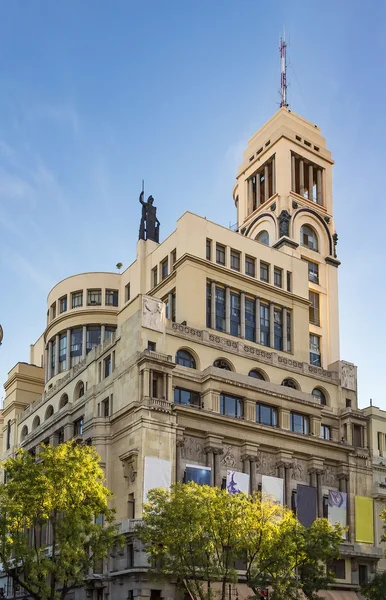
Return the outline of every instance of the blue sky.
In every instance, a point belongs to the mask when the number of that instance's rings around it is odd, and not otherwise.
[[[383,177],[386,170],[385,141],[386,130],[385,111],[386,4],[379,2],[294,1],[226,0],[92,0],[42,1],[0,0],[0,319],[6,335],[0,351],[0,382],[18,360],[28,360],[30,343],[36,340],[45,327],[46,295],[55,282],[78,271],[113,270],[119,260],[126,266],[134,259],[139,217],[138,197],[143,177],[147,192],[154,194],[164,237],[174,229],[176,219],[187,209],[225,225],[236,222],[231,190],[247,139],[277,110],[279,81],[278,41],[284,25],[289,39],[289,97],[292,110],[320,125],[336,163],[334,170],[334,195],[336,228],[339,235],[341,356],[359,366],[360,406],[373,402],[386,410],[385,369],[385,197]]]

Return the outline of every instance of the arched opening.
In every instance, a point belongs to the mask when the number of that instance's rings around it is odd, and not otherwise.
[[[312,395],[318,400],[321,405],[327,405],[327,403],[326,396],[322,390],[318,388],[314,388],[312,392]]]
[[[266,378],[262,372],[260,370],[256,369],[252,369],[249,373],[248,375],[256,379],[263,380],[264,380],[265,382]]]
[[[40,417],[38,416],[36,416],[33,421],[32,426],[32,431],[36,429],[36,428],[40,426]]]
[[[21,431],[21,442],[24,441],[28,434],[28,429],[27,425],[24,425]]]
[[[75,388],[74,395],[74,400],[77,400],[84,396],[85,391],[84,384],[82,381],[79,381],[76,386]]]
[[[281,385],[287,387],[298,390],[300,389],[298,384],[294,379],[290,378],[287,378],[283,380]]]
[[[45,415],[45,420],[46,420],[51,417],[54,413],[54,409],[53,409],[52,405],[49,405],[46,410]]]
[[[269,246],[269,234],[267,230],[263,230],[255,237],[256,241],[265,245]]]
[[[195,369],[196,369],[196,362],[194,358],[191,353],[186,350],[178,350],[176,354],[175,362],[179,365],[190,368]]]
[[[220,358],[221,359],[216,359],[213,364],[213,366],[218,368],[230,371],[233,371],[233,369],[231,365],[227,360]]]
[[[300,232],[300,241],[301,245],[318,252],[318,238],[315,230],[309,225],[302,225]]]
[[[63,394],[60,399],[59,404],[59,410],[63,408],[64,406],[68,404],[69,399],[67,394]]]

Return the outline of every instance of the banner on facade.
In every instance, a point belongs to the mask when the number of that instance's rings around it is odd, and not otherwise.
[[[356,533],[355,538],[357,542],[374,543],[374,527],[373,504],[373,499],[371,498],[359,496],[355,496],[355,525]]]
[[[237,471],[227,470],[227,474],[226,487],[227,490],[230,494],[241,493],[249,494],[249,487],[250,475]]]
[[[340,524],[343,528],[347,528],[347,493],[333,490],[329,490],[328,501],[328,519],[330,524]],[[346,539],[346,533],[342,536]]]
[[[145,457],[144,466],[144,488],[143,501],[148,502],[148,493],[151,489],[158,488],[162,488],[169,489],[171,485],[171,476],[172,470],[171,461],[161,459],[154,457]]]
[[[283,505],[284,495],[284,482],[282,478],[270,476],[262,475],[262,499],[270,499],[275,502]]]
[[[190,465],[186,465],[184,481],[186,483],[192,481],[200,485],[211,485],[211,468],[209,467],[197,465]]]
[[[297,487],[297,516],[300,523],[305,527],[310,527],[315,520],[317,516],[317,488],[310,486],[298,484]]]

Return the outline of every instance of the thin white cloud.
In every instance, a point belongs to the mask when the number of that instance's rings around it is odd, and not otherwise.
[[[10,173],[3,169],[0,172],[0,197],[6,201],[27,200],[32,206],[36,206],[35,192],[33,187],[24,177]]]
[[[11,270],[20,278],[26,277],[33,281],[37,285],[46,293],[53,287],[53,283],[52,279],[21,255],[6,245],[3,245],[1,249],[1,258],[4,266],[8,267]]]
[[[70,105],[57,105],[41,104],[36,110],[36,115],[38,118],[50,120],[67,127],[69,124],[75,136],[78,135],[80,131],[80,116],[76,109]]]

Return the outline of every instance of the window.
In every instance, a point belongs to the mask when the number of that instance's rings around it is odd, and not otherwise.
[[[88,326],[87,328],[86,343],[86,352],[87,354],[94,348],[98,346],[101,342],[101,328],[98,326]]]
[[[67,354],[67,335],[65,334],[61,334],[59,338],[59,371],[60,373],[66,370],[67,366],[66,362]]]
[[[352,432],[353,442],[353,446],[358,447],[364,447],[364,427],[360,425],[356,424],[353,424]]]
[[[217,264],[224,265],[225,265],[225,248],[223,245],[217,244],[216,245],[216,260]]]
[[[176,316],[176,294],[174,291],[171,295],[172,304],[171,309],[171,311],[169,304],[170,294],[168,294],[168,295],[164,301],[165,307],[165,316],[167,319],[171,319],[174,323],[175,322]]]
[[[260,280],[265,282],[269,283],[269,264],[262,262],[260,262]]]
[[[196,365],[195,360],[191,354],[188,351],[184,350],[179,350],[176,354],[176,363],[179,365],[194,369],[196,368]]]
[[[322,424],[321,427],[321,438],[325,440],[330,440],[331,438],[331,431],[329,426]]]
[[[337,579],[344,579],[346,578],[345,567],[345,560],[343,559],[339,559],[332,562],[327,565],[327,570],[332,572],[334,577]]]
[[[269,307],[268,305],[260,304],[260,344],[265,346],[269,346],[270,340],[270,322]]]
[[[175,249],[171,252],[170,256],[171,262],[171,266],[172,270],[174,270],[176,261],[176,249]]]
[[[55,319],[56,317],[56,303],[53,303],[51,307],[51,319]]]
[[[57,431],[58,441],[58,445],[62,443],[64,443],[64,428],[62,427]]]
[[[134,493],[130,493],[128,496],[128,518],[130,519],[134,519],[135,517],[135,498]]]
[[[283,337],[282,314],[282,309],[276,308],[275,306],[274,311],[274,348],[277,350],[283,350]]]
[[[245,271],[246,275],[248,275],[252,277],[255,277],[255,263],[256,263],[255,259],[249,256],[246,256],[245,261]]]
[[[104,378],[106,378],[111,375],[112,371],[112,365],[111,354],[104,359]]]
[[[265,230],[264,230],[260,232],[255,239],[260,243],[269,246],[269,235],[267,231]]]
[[[174,390],[174,403],[177,404],[194,406],[199,408],[201,404],[200,403],[200,393],[176,387]]]
[[[328,519],[328,509],[329,505],[328,500],[328,496],[323,496],[323,512],[322,517]]]
[[[254,342],[256,334],[255,324],[256,320],[256,305],[254,300],[247,298],[245,300],[245,339],[249,340]]]
[[[212,252],[212,240],[208,239],[206,239],[206,259],[210,261],[211,260]]]
[[[67,296],[65,296],[59,299],[59,310],[60,314],[67,311]]]
[[[101,416],[104,417],[108,417],[109,415],[109,411],[110,405],[109,407],[110,401],[109,403],[109,398],[106,398],[106,399],[102,401],[102,412]]]
[[[230,371],[232,371],[231,365],[224,359],[216,359],[213,364],[213,366],[218,368]]]
[[[290,417],[291,431],[296,433],[303,434],[309,434],[309,421],[308,417],[297,413],[291,412]]]
[[[133,543],[128,543],[127,546],[127,564],[126,568],[129,569],[133,568],[134,566],[134,547]]]
[[[74,422],[74,436],[81,435],[83,434],[84,417],[82,416]]]
[[[7,450],[10,449],[11,443],[11,420],[8,420],[7,425],[7,433],[6,448]]]
[[[32,424],[32,431],[36,430],[40,425],[40,418],[39,416],[35,416],[35,417]]]
[[[89,306],[92,305],[101,305],[101,289],[91,289],[87,291],[87,303]]]
[[[321,390],[318,388],[314,388],[312,392],[312,394],[322,406],[327,404],[325,395],[322,390]]]
[[[51,374],[52,378],[56,373],[55,372],[56,354],[57,349],[56,348],[56,342],[52,342],[52,346],[51,365]]]
[[[360,564],[359,567],[359,585],[361,586],[367,583],[368,581],[368,565],[362,564]]]
[[[298,389],[298,386],[294,380],[290,378],[287,378],[283,380],[281,384],[283,386],[288,387],[292,389]]]
[[[45,420],[49,419],[54,413],[54,409],[53,409],[52,405],[49,405],[46,410],[45,415]]]
[[[276,409],[269,406],[263,404],[257,403],[256,406],[256,422],[265,425],[275,427],[277,426],[277,413]]]
[[[306,261],[308,262],[308,280],[316,284],[319,284],[319,265],[316,263],[310,261]]]
[[[110,326],[106,326],[105,329],[104,341],[107,341],[112,339],[114,334],[116,333],[116,327]]]
[[[148,341],[147,349],[150,351],[151,351],[155,352],[156,350],[156,343],[151,341]]]
[[[321,366],[320,340],[320,337],[312,334],[311,333],[309,337],[310,343],[310,364],[316,366]]]
[[[318,252],[318,241],[317,234],[311,226],[307,225],[303,225],[301,228],[300,237],[301,241],[301,245]]]
[[[230,295],[230,334],[236,336],[240,336],[240,295],[232,292]]]
[[[281,288],[282,286],[282,269],[275,267],[274,270],[274,285]]]
[[[287,278],[287,291],[291,292],[292,290],[292,273],[288,271],[287,272],[286,274]]]
[[[68,404],[68,396],[67,394],[63,394],[60,399],[59,406],[59,410],[61,409]]]
[[[106,289],[105,298],[105,302],[106,306],[111,306],[118,307],[118,292],[119,291],[115,290]]]
[[[351,408],[352,405],[351,400],[351,399],[346,398],[346,408]]]
[[[28,428],[25,424],[25,426],[23,426],[21,433],[21,441],[24,441],[28,434]]]
[[[258,370],[256,369],[252,369],[248,374],[249,376],[254,378],[257,379],[261,380],[265,380],[265,378],[263,374]]]
[[[243,415],[243,400],[237,397],[224,394],[220,394],[220,413],[224,415],[241,418]]]
[[[309,322],[315,325],[320,325],[320,301],[319,294],[315,292],[311,291],[309,291],[309,299],[311,303],[310,307],[309,308]]]
[[[161,280],[164,280],[168,275],[168,258],[165,258],[161,263]]]
[[[76,386],[74,393],[74,398],[75,400],[79,399],[84,396],[85,391],[84,384],[82,381],[79,381]]]
[[[291,312],[289,311],[287,311],[287,351],[290,352],[291,350]]]
[[[238,271],[240,271],[240,252],[239,252],[235,250],[231,249],[231,269]]]
[[[212,327],[211,308],[211,300],[212,296],[211,291],[211,284],[207,282],[206,287],[206,325],[209,329],[210,328]]]
[[[83,303],[83,292],[81,291],[77,292],[72,293],[71,298],[72,296],[72,306],[73,310],[75,308],[82,307]]]
[[[157,267],[154,267],[152,270],[152,285],[153,287],[157,286],[158,280],[158,276]]]
[[[225,295],[225,289],[223,288],[216,287],[216,300],[215,304],[216,314],[216,329],[220,331],[225,331],[226,321]]]

